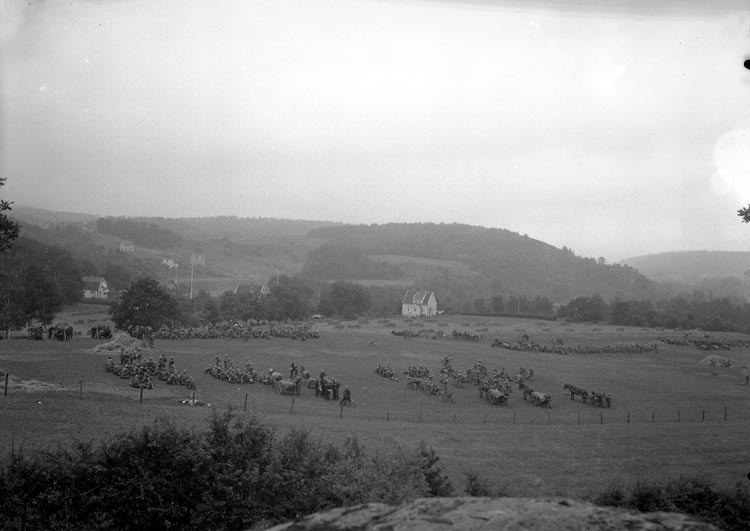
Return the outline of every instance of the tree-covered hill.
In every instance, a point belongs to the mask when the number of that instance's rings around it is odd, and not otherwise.
[[[667,252],[628,258],[620,262],[635,268],[656,281],[683,282],[693,283],[706,278],[719,278],[732,277],[742,279],[746,277],[750,278],[750,252],[706,251],[682,251],[678,252]]]
[[[535,239],[506,230],[457,224],[405,224],[394,223],[381,225],[347,225],[321,228],[311,231],[308,236],[324,240],[327,244],[309,255],[303,270],[307,272],[330,271],[335,258],[342,260],[357,258],[361,261],[362,254],[375,258],[380,255],[399,256],[405,264],[410,258],[425,259],[422,274],[413,280],[417,285],[430,288],[441,294],[444,303],[453,306],[496,295],[545,296],[554,301],[565,301],[583,293],[598,293],[605,299],[651,299],[660,296],[659,286],[631,267],[578,256],[568,248],[559,249]],[[368,278],[369,268],[363,268],[358,278],[352,274],[351,267],[338,264],[334,268],[347,270],[351,279]],[[342,252],[344,247],[358,252]],[[456,263],[464,264],[464,269],[455,267]]]

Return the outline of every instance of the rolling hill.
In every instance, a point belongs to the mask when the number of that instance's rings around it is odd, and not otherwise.
[[[750,274],[750,252],[706,251],[696,251],[669,252],[633,257],[620,261],[625,265],[638,269],[641,273],[658,282],[680,282],[693,284],[707,278],[719,278],[732,277],[743,279]]]
[[[135,253],[119,253],[118,248],[121,236],[100,231],[115,231],[116,223],[97,223],[97,217],[81,214],[65,214],[20,207],[12,211],[29,237],[64,246],[102,270],[105,264],[121,265],[129,270],[131,277],[141,273],[156,274],[165,281],[190,282],[190,257],[196,254],[205,255],[205,263],[193,267],[194,286],[216,295],[241,283],[263,283],[276,274],[301,275],[312,281],[328,282],[347,280],[370,286],[413,286],[429,288],[439,292],[442,306],[460,308],[493,296],[546,297],[555,302],[565,302],[577,296],[598,293],[605,299],[653,299],[663,295],[662,287],[629,265],[609,264],[590,258],[579,257],[569,248],[560,249],[531,237],[506,230],[458,224],[394,223],[378,225],[346,225],[332,222],[222,216],[210,218],[127,218],[131,226],[156,227],[168,236],[173,233],[165,247],[157,248],[136,244]],[[181,265],[176,270],[163,267],[162,262],[171,259]]]

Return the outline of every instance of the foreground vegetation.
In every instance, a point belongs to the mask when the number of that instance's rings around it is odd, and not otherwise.
[[[255,418],[244,420],[230,413],[213,414],[205,431],[189,430],[165,419],[137,430],[116,435],[96,446],[85,442],[26,455],[16,451],[0,459],[0,516],[4,529],[153,529],[208,529],[219,530],[259,528],[331,508],[369,502],[398,503],[425,496],[450,496],[457,493],[441,467],[437,454],[422,443],[410,451],[396,445],[369,454],[354,436],[346,438],[340,446],[314,439],[308,430],[294,429],[281,436]],[[716,488],[710,480],[697,476],[659,482],[639,482],[629,490],[615,483],[591,498],[594,503],[647,511],[671,511],[689,513],[728,530],[747,529],[750,524],[750,493],[743,486],[727,492]],[[510,491],[494,488],[487,479],[475,473],[466,473],[462,494],[474,496],[510,495]]]
[[[0,461],[0,517],[4,529],[153,529],[245,529],[252,526],[263,527],[321,510],[371,501],[394,503],[417,497],[451,495],[453,490],[434,453],[422,444],[410,452],[399,447],[368,454],[353,436],[339,446],[314,440],[306,430],[294,430],[278,438],[274,430],[252,419],[246,421],[227,413],[211,417],[209,429],[200,433],[182,428],[167,420],[107,440],[96,447],[87,442],[28,455],[15,454]]]

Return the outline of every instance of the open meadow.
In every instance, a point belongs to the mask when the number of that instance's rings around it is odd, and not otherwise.
[[[280,431],[302,427],[323,440],[338,444],[353,435],[371,451],[394,443],[411,449],[421,441],[434,448],[458,490],[462,489],[464,472],[474,472],[511,495],[553,495],[586,496],[612,483],[702,473],[723,487],[731,487],[750,472],[750,386],[744,385],[750,349],[733,347],[728,351],[702,351],[691,345],[674,345],[659,341],[657,351],[601,354],[532,353],[490,347],[496,337],[515,345],[525,332],[537,344],[548,345],[561,338],[566,346],[649,345],[661,338],[703,337],[703,333],[507,318],[448,315],[427,321],[408,321],[401,317],[344,322],[315,320],[308,323],[321,337],[304,341],[284,338],[155,340],[152,350],[144,349],[144,357],[173,356],[179,372],[184,369],[196,380],[196,395],[211,407],[181,406],[179,399],[190,398],[192,391],[157,380],[154,389],[141,392],[103,368],[109,353],[91,351],[108,340],[90,339],[85,333],[91,326],[108,323],[104,306],[76,305],[59,317],[80,332],[70,341],[13,339],[0,341],[0,368],[11,375],[8,394],[0,397],[0,447],[4,454],[79,440],[100,439],[168,417],[203,430],[212,410],[233,408],[237,415],[257,416]],[[507,405],[493,405],[480,398],[476,385],[448,386],[457,403],[407,388],[404,372],[409,366],[425,366],[437,375],[445,355],[452,355],[454,368],[465,371],[480,359],[489,370],[504,368],[513,374],[523,367],[534,370],[533,388],[552,394],[552,408],[533,407],[515,387]],[[263,384],[229,384],[203,372],[218,355],[244,367],[248,357],[262,373],[272,368],[288,375],[290,363],[302,365],[316,377],[323,370],[351,389],[355,408],[314,397],[314,390],[303,387],[299,397],[283,396]],[[563,387],[565,383],[612,394],[612,408],[600,408],[570,397]],[[391,333],[409,328],[444,332],[444,338],[402,338]],[[711,366],[700,362],[712,354],[731,359],[732,367]],[[452,339],[453,330],[483,335],[481,342]],[[378,364],[394,367],[398,382],[374,373]],[[747,336],[715,334],[719,337],[749,340]]]

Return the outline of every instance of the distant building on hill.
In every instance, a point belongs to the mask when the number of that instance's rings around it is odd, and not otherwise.
[[[407,290],[402,300],[402,315],[412,317],[420,316],[433,317],[437,315],[437,299],[433,291],[425,290]]]
[[[93,300],[98,299],[105,300],[109,298],[109,291],[106,280],[102,277],[86,276],[81,279],[84,281],[83,296],[84,300]]]
[[[135,251],[135,246],[133,242],[125,240],[124,240],[120,242],[119,251],[121,252],[134,253]]]

